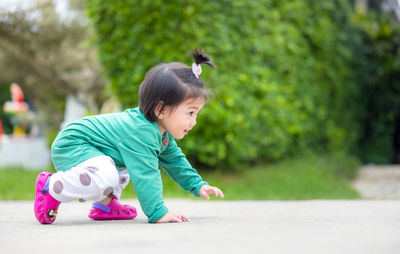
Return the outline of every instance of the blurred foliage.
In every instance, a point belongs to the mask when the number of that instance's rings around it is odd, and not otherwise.
[[[9,117],[4,113],[4,109],[3,106],[6,101],[10,101],[11,100],[10,87],[10,83],[6,82],[0,82],[0,120],[2,123],[3,131],[5,134],[9,134],[12,133],[12,126]]]
[[[364,64],[363,71],[359,74],[364,76],[364,83],[363,92],[367,102],[364,109],[366,113],[361,124],[363,125],[362,132],[359,144],[359,155],[363,162],[384,164],[387,163],[400,163],[400,28],[399,24],[390,13],[379,10],[370,10],[368,14],[360,13],[354,17],[354,24],[358,26],[363,32],[363,42],[365,59],[367,64]]]
[[[60,16],[56,11],[54,0],[40,0],[25,8],[0,9],[0,66],[1,70],[0,79],[9,82],[17,82],[22,88],[37,112],[36,121],[46,125],[48,131],[59,130],[60,124],[63,120],[66,96],[72,95],[77,97],[83,105],[94,112],[98,112],[102,103],[105,99],[104,88],[106,84],[100,77],[100,65],[96,58],[96,50],[94,46],[89,45],[90,32],[87,28],[87,19],[83,12],[84,8],[75,0],[69,2],[75,9],[69,9],[69,15]]]
[[[199,1],[176,0],[167,2],[158,0],[152,1],[125,0],[115,1],[86,0],[90,21],[97,33],[96,37],[100,58],[113,89],[125,107],[132,107],[138,104],[137,91],[146,71],[159,62],[182,61],[190,65],[193,60],[190,53],[192,49],[203,48],[213,57],[218,67],[215,71],[205,67],[201,77],[215,93],[199,116],[198,124],[189,137],[179,143],[190,156],[192,161],[208,165],[235,165],[239,163],[277,160],[297,153],[302,149],[310,149],[318,151],[333,150],[345,151],[354,149],[360,130],[358,108],[364,103],[361,93],[359,75],[353,68],[363,69],[354,63],[359,54],[358,48],[362,45],[360,31],[349,22],[348,15],[351,10],[348,1],[321,1],[307,0],[279,1],[273,0]]]

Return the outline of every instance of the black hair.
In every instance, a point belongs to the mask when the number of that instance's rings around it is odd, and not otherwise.
[[[144,79],[139,88],[139,106],[140,110],[150,122],[155,122],[159,119],[156,114],[156,108],[160,105],[159,113],[163,112],[166,106],[176,107],[185,100],[191,98],[196,98],[203,97],[206,101],[209,94],[208,90],[204,87],[203,83],[200,77],[196,77],[192,70],[192,68],[180,62],[173,62],[159,64],[151,68],[146,74]],[[196,50],[192,52],[196,64],[206,64],[214,68],[216,67],[211,58],[202,50]]]

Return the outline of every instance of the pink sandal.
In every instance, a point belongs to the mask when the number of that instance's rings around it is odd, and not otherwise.
[[[50,224],[54,222],[57,214],[57,210],[61,202],[57,201],[50,195],[49,190],[49,184],[51,173],[43,171],[39,174],[36,181],[36,188],[34,206],[34,214],[38,221],[42,224]]]
[[[137,214],[136,208],[132,206],[124,205],[118,202],[116,198],[112,199],[112,200],[108,206],[104,205],[98,202],[94,202],[88,216],[92,219],[95,220],[126,220],[136,218]]]

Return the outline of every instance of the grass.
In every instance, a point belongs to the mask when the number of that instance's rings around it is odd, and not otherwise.
[[[226,200],[294,200],[317,199],[354,199],[359,197],[356,191],[351,188],[348,181],[354,176],[356,168],[359,166],[358,161],[346,156],[328,155],[321,156],[313,155],[308,155],[301,157],[292,159],[273,164],[243,167],[239,172],[228,172],[219,170],[209,171],[198,170],[203,178],[211,185],[217,186],[223,190],[225,195]],[[34,196],[34,192],[35,178],[40,171],[30,171],[19,168],[10,168],[6,169],[0,169],[0,200],[33,200]],[[164,189],[164,197],[175,198],[194,198],[192,195],[184,191],[165,174],[162,174]],[[136,196],[131,183],[123,192],[123,198],[135,198]]]

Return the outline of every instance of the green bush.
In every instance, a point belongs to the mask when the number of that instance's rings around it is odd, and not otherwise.
[[[367,65],[363,66],[362,74],[365,78],[363,90],[363,96],[366,100],[364,111],[368,114],[364,114],[362,121],[362,131],[359,142],[359,156],[364,162],[371,163],[385,164],[390,163],[400,163],[400,27],[393,17],[385,13],[370,12],[368,15],[358,14],[354,20],[354,24],[360,27],[363,32],[363,42]]]
[[[193,62],[190,52],[194,49],[203,48],[213,57],[218,67],[215,71],[204,66],[202,78],[214,92],[214,96],[200,114],[195,128],[189,136],[180,142],[181,147],[189,154],[192,161],[203,164],[232,166],[244,162],[277,160],[296,153],[301,149],[324,150],[350,150],[358,138],[357,107],[362,102],[357,75],[353,70],[357,49],[362,41],[358,37],[359,32],[348,22],[347,15],[350,9],[348,1],[319,1],[313,0],[275,1],[271,0],[203,1],[176,0],[167,2],[159,0],[149,1],[130,0],[112,1],[86,0],[91,24],[97,32],[96,43],[99,48],[99,54],[113,91],[125,107],[134,107],[138,104],[137,91],[146,71],[152,66],[161,62],[182,61],[189,65]]]
[[[2,123],[3,132],[4,134],[8,134],[12,133],[13,130],[12,129],[11,121],[10,117],[5,114],[7,113],[4,113],[4,105],[6,101],[10,101],[11,100],[10,87],[10,83],[8,82],[1,82],[0,80],[0,120]]]

